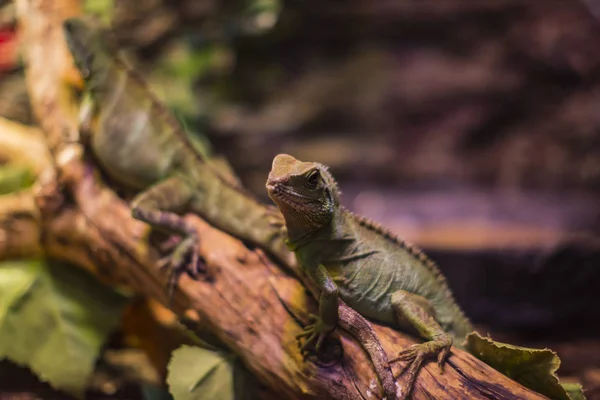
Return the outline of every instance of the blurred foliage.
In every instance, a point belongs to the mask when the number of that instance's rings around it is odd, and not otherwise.
[[[203,399],[226,400],[258,400],[259,397],[255,380],[233,354],[225,355],[221,352],[199,347],[183,346],[173,352],[172,358],[168,368],[169,373],[167,379],[170,392],[175,400],[198,400]]]
[[[260,34],[274,27],[277,21],[282,8],[281,1],[283,0],[246,0],[246,9],[242,12],[245,30],[248,33]]]
[[[33,261],[8,261],[0,264],[0,359],[7,358],[32,370],[43,380],[78,397],[83,397],[101,347],[109,334],[118,326],[123,308],[127,301],[125,297],[104,286],[91,276],[79,268],[54,262]]]
[[[85,0],[83,3],[83,9],[86,14],[93,14],[98,16],[102,22],[106,24],[110,24],[113,19],[113,15],[115,8],[115,0]]]
[[[29,166],[24,165],[6,164],[4,165],[0,165],[0,195],[17,191],[31,186],[34,182],[36,177],[34,173]]]
[[[581,385],[570,384],[565,388],[560,382],[556,374],[561,362],[556,353],[549,349],[538,349],[528,348],[497,342],[488,337],[484,338],[476,332],[472,332],[466,338],[466,349],[482,361],[496,369],[505,375],[529,388],[553,399],[560,400],[577,400],[585,398]]]
[[[210,74],[217,68],[222,68],[222,64],[232,63],[228,48],[216,44],[208,44],[195,51],[188,41],[183,40],[174,43],[166,50],[164,56],[154,69],[148,78],[151,88],[165,103],[174,113],[177,118],[185,126],[186,131],[197,137],[204,143],[203,147],[210,147],[209,143],[205,136],[200,133],[206,125],[205,121],[210,105],[211,100],[210,93],[206,93],[200,96],[194,92],[195,82]]]
[[[173,352],[172,358],[168,369],[169,373],[167,380],[171,393],[175,400],[196,400],[208,398],[218,400],[234,400],[233,375],[233,362],[231,358],[223,357],[218,353],[197,347],[183,346]]]

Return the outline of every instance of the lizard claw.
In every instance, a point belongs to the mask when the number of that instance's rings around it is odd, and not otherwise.
[[[170,269],[168,273],[167,282],[167,294],[168,304],[170,307],[171,303],[171,302],[177,282],[179,278],[179,274],[173,269]]]
[[[444,373],[444,366],[447,359],[450,353],[451,347],[449,346],[444,348],[443,348],[438,355],[437,362],[440,375]]]
[[[198,279],[202,273],[206,272],[206,266],[200,261],[197,243],[197,238],[189,236],[174,245],[174,250],[170,255],[166,256],[159,260],[158,266],[160,270],[168,270],[167,285],[167,294],[170,303],[176,285],[182,273],[187,272],[193,279]]]
[[[314,322],[308,325],[304,328],[304,331],[297,335],[296,339],[309,336],[305,343],[301,347],[301,353],[307,353],[311,345],[316,341],[315,350],[318,352],[321,348],[324,341],[329,333],[335,329],[335,326],[326,325],[319,316],[313,314],[309,314],[309,318]]]
[[[450,352],[452,340],[448,338],[413,345],[406,349],[398,353],[397,357],[389,361],[388,365],[401,361],[403,361],[407,363],[395,378],[407,372],[407,388],[405,391],[405,396],[409,395],[419,372],[425,360],[431,357],[437,356],[437,362],[440,374],[443,374],[443,370],[445,362]],[[404,399],[408,397],[401,397]]]
[[[179,243],[181,243],[181,237],[175,235],[171,235],[168,239],[161,243],[160,244],[158,248],[161,253],[170,253],[174,251]]]
[[[170,262],[170,257],[168,256],[166,257],[164,257],[160,258],[158,262],[157,261],[159,271],[167,271],[169,270]]]

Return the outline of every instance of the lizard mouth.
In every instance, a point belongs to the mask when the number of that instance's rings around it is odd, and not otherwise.
[[[279,199],[285,201],[287,196],[285,196],[286,190],[284,189],[284,185],[283,185],[279,182],[267,182],[266,186],[269,196],[273,198],[274,199]]]
[[[268,192],[273,194],[277,192],[278,188],[279,185],[277,183],[267,182],[266,187]]]
[[[297,210],[302,210],[306,208],[308,203],[311,203],[312,199],[296,191],[292,188],[280,182],[268,182],[266,186],[270,197],[275,201],[281,203],[285,204]]]

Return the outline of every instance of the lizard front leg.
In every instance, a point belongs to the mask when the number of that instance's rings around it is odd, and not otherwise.
[[[444,331],[436,320],[433,308],[428,300],[422,297],[399,289],[391,295],[391,300],[396,316],[398,324],[402,327],[411,327],[417,330],[420,336],[428,340],[424,343],[416,344],[400,352],[396,359],[390,360],[389,364],[400,361],[408,362],[403,371],[407,370],[407,386],[402,395],[401,399],[408,399],[417,375],[426,359],[436,357],[440,372],[443,373],[443,367],[452,345],[452,337]]]
[[[321,291],[319,303],[319,315],[309,314],[313,321],[313,323],[305,327],[305,330],[296,337],[298,338],[307,336],[309,337],[301,349],[303,353],[316,339],[316,349],[318,352],[327,335],[335,329],[338,318],[339,296],[339,289],[327,272],[323,265],[319,265],[316,269],[308,269],[308,273]]]
[[[175,246],[174,251],[162,261],[161,268],[169,268],[168,293],[169,300],[171,298],[174,288],[181,273],[188,271],[196,278],[202,270],[198,262],[198,237],[195,228],[175,212],[183,210],[189,203],[193,196],[191,188],[178,177],[171,177],[149,188],[132,200],[132,217],[145,222],[156,228],[181,235],[184,239]]]

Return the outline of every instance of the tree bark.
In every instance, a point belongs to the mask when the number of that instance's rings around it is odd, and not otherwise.
[[[76,103],[70,87],[77,79],[62,36],[61,23],[64,18],[79,14],[80,6],[76,0],[17,0],[17,11],[25,61],[28,87],[33,109],[45,136],[36,139],[48,148],[51,155],[44,162],[33,190],[6,196],[0,201],[0,248],[0,258],[41,254],[71,262],[92,271],[102,280],[113,285],[121,285],[166,304],[165,276],[156,269],[159,252],[148,244],[149,227],[132,218],[127,203],[105,184],[80,145],[69,142],[76,132]],[[213,228],[196,216],[188,214],[189,221],[196,226],[201,239],[200,252],[210,271],[212,279],[195,281],[184,275],[180,280],[170,308],[179,315],[195,321],[211,331],[232,351],[236,353],[258,379],[283,398],[355,399],[381,397],[378,382],[369,360],[358,343],[344,332],[339,332],[344,355],[340,361],[325,365],[301,357],[295,336],[303,330],[297,319],[306,321],[306,310],[315,310],[315,304],[301,283],[261,256],[260,251],[251,251],[238,240]],[[435,363],[428,364],[420,374],[414,389],[414,398],[541,399],[545,397],[532,392],[497,372],[463,351],[454,348],[443,375],[439,375]],[[391,355],[413,343],[413,339],[389,328],[373,324],[387,353]],[[25,140],[22,131],[6,129],[5,133],[18,140]],[[401,391],[405,386],[401,377],[398,382]]]

